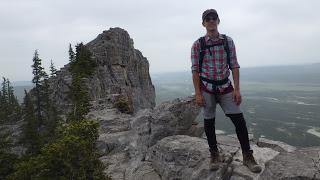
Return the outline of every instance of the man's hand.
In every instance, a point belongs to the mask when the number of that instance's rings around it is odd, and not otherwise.
[[[196,94],[195,96],[196,100],[196,104],[200,106],[201,107],[203,107],[205,103],[204,104],[204,99],[202,95],[203,94]]]
[[[240,90],[234,90],[232,94],[233,100],[237,105],[240,105],[242,100],[240,92]]]

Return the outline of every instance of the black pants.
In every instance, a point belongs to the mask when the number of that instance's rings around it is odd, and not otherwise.
[[[230,118],[233,123],[235,127],[237,136],[241,146],[242,151],[244,152],[248,152],[250,151],[250,147],[248,135],[248,131],[247,129],[245,120],[242,113],[238,114],[226,114],[226,116]],[[210,150],[210,152],[215,151],[217,151],[217,144],[215,130],[215,118],[211,119],[204,119],[204,127],[207,138],[208,143]]]

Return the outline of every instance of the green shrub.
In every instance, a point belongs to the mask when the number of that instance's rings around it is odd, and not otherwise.
[[[118,109],[119,111],[123,113],[131,114],[133,113],[132,102],[131,104],[129,100],[126,96],[120,95],[121,96],[117,96],[114,102],[114,107]]]
[[[73,122],[64,127],[62,133],[58,139],[42,148],[40,154],[18,164],[16,171],[10,178],[13,179],[30,179],[34,180],[51,179],[91,179],[103,180],[112,179],[109,177],[104,175],[103,171],[105,168],[98,158],[98,155],[95,143],[98,137],[98,123],[95,121],[81,120],[83,121]]]

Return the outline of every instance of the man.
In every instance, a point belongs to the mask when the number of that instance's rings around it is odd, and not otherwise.
[[[208,9],[202,13],[202,25],[206,28],[207,34],[194,42],[191,51],[192,70],[193,82],[195,90],[196,103],[203,107],[204,115],[204,127],[208,143],[211,156],[210,167],[213,170],[218,170],[220,160],[215,131],[215,122],[216,104],[218,103],[224,111],[225,115],[231,119],[236,129],[236,133],[241,146],[243,157],[243,164],[249,168],[253,172],[257,173],[261,172],[261,167],[256,162],[253,156],[253,152],[250,147],[246,123],[240,108],[241,100],[239,77],[239,69],[240,67],[237,61],[235,46],[231,38],[219,33],[218,28],[220,21],[217,11],[213,9]],[[231,69],[234,84],[233,86],[229,78],[230,73],[229,69]]]

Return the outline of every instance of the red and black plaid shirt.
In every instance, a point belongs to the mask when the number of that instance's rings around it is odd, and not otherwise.
[[[218,38],[212,39],[206,35],[205,40],[206,45],[218,44],[221,42],[222,45],[218,46],[215,46],[205,50],[205,53],[203,58],[202,69],[200,76],[207,78],[207,79],[219,81],[228,78],[230,75],[229,66],[227,62],[227,55],[224,49],[223,43],[224,39],[220,33]],[[226,84],[214,87],[213,84],[209,83],[205,81],[202,81],[201,88],[206,91],[213,93],[218,91],[220,93],[226,93],[231,92],[233,89],[230,79]],[[196,71],[199,72],[199,63],[200,51],[201,49],[199,39],[193,43],[191,51],[191,59],[192,65],[191,67],[192,71]],[[230,65],[231,65],[230,69],[236,68],[240,68],[237,59],[235,46],[233,40],[227,36],[228,43],[230,52]]]

